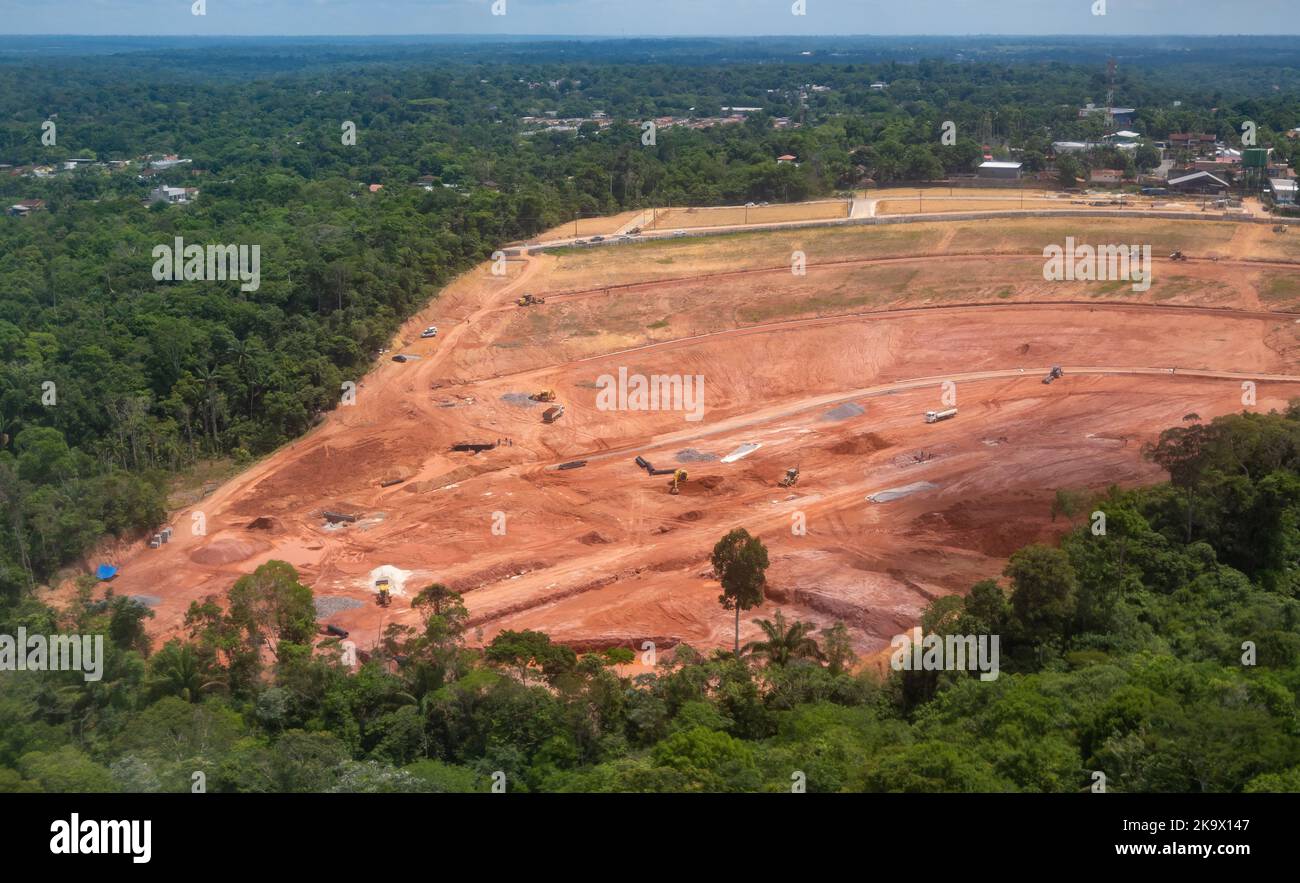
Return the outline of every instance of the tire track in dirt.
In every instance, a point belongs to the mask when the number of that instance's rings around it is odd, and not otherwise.
[[[361,428],[347,419],[341,409],[335,409],[322,424],[228,481],[200,503],[203,508],[223,507],[229,500],[253,491],[259,482],[273,473],[327,445],[337,435]],[[494,298],[488,298],[449,331],[436,351],[418,364],[411,378],[428,387],[430,377],[455,349],[456,343],[476,321],[495,311],[499,298],[510,296],[537,271],[538,264],[531,260],[524,263],[523,272],[497,292]],[[391,366],[380,362],[365,377],[374,381],[378,373]],[[427,415],[435,411],[437,406],[420,401],[416,406]],[[415,319],[410,319],[405,325],[419,324]],[[368,401],[374,394],[373,389],[365,396]],[[369,415],[358,415],[363,422]]]
[[[508,301],[525,286],[535,282],[538,272],[548,266],[547,259],[523,261],[523,271],[513,279],[492,282],[476,281],[470,289],[452,289],[441,302],[434,300],[421,312],[427,318],[433,308],[462,316],[449,326],[440,340],[432,342],[409,341],[409,332],[418,327],[414,318],[403,327],[411,346],[426,355],[420,361],[402,366],[380,361],[366,376],[369,387],[363,394],[362,408],[329,414],[324,425],[272,455],[197,505],[201,508],[227,509],[237,513],[243,494],[280,469],[299,472],[304,479],[301,506],[296,511],[301,517],[295,520],[306,523],[308,508],[330,502],[310,483],[308,456],[324,447],[337,447],[343,456],[373,432],[375,420],[400,421],[409,403],[417,415],[434,413],[436,406],[421,399],[416,390],[427,392],[430,380],[442,379],[444,372],[465,376],[458,366],[456,354],[492,346],[497,332],[496,321],[503,311],[516,309]],[[1020,310],[1060,309],[1067,317],[1074,312],[1104,310],[1137,311],[1141,314],[1165,317],[1173,315],[1201,315],[1236,319],[1273,320],[1300,315],[1281,311],[1123,302],[1078,301],[1006,301],[868,310],[855,313],[779,321],[651,343],[518,372],[508,372],[475,380],[453,379],[457,389],[498,381],[564,371],[579,365],[629,354],[676,347],[686,347],[728,336],[781,333],[789,329],[856,321],[869,321],[945,314],[982,316],[985,312],[996,320]],[[558,581],[557,589],[566,596],[574,586],[578,594],[607,587],[612,579],[617,580],[640,574],[646,569],[646,549],[652,550],[657,540],[641,538],[619,556],[595,549],[567,560],[561,558],[546,568],[546,572],[525,576],[517,591],[505,583],[480,586],[488,590],[482,607],[475,605],[474,616],[484,615],[484,622],[498,621],[516,611],[557,603],[557,595],[547,593],[547,581]],[[757,408],[731,418],[710,431],[740,430],[862,395],[862,392],[841,392],[762,407],[763,399],[756,400]],[[377,550],[386,553],[396,534],[368,542],[365,537],[352,538],[345,546],[327,540],[322,557],[309,566],[317,573],[335,568],[336,563],[364,561]],[[1300,382],[1288,375],[1258,375],[1229,372],[1183,372],[1171,376],[1162,368],[1114,368],[1091,369],[1066,366],[1067,374],[1107,373],[1156,375],[1177,382],[1185,377],[1245,378],[1263,382]],[[566,446],[541,441],[532,453],[532,462],[505,467],[506,471],[536,481],[543,496],[549,486],[563,485],[540,457],[558,457]],[[707,520],[694,527],[657,512],[645,511],[637,512],[637,524],[652,526],[657,523],[671,525],[677,532],[672,535],[694,550],[715,530]],[[1036,253],[991,255],[974,253],[967,255],[858,259],[814,265],[819,266],[890,264],[938,260],[959,261],[972,259],[1009,261],[1040,257]],[[752,501],[768,495],[771,491],[754,489],[751,482],[729,492],[710,505],[730,517],[747,512]],[[677,284],[688,281],[750,276],[755,273],[789,273],[788,265],[703,275],[684,279],[663,279],[614,287],[612,291]],[[622,455],[639,446],[621,445],[616,448],[609,442],[594,437],[568,440],[597,449],[592,456],[601,460]],[[860,502],[858,480],[821,496],[828,506]],[[880,385],[882,394],[908,388],[908,384],[923,386],[953,377],[926,377]],[[1300,262],[1278,261],[1218,261],[1226,265],[1296,268]],[[975,372],[964,378],[969,382],[978,382],[975,378],[989,373],[989,380],[1021,376],[1018,368],[1003,372]],[[665,433],[642,440],[661,447],[673,442],[676,433]],[[428,533],[431,522],[426,511],[420,510],[425,520],[407,527],[407,531]],[[775,512],[759,516],[764,524],[774,525],[786,515]],[[193,544],[188,539],[167,550],[166,555],[185,550]],[[675,615],[683,623],[698,624],[697,620],[679,610]],[[612,289],[601,287],[586,290],[587,296],[596,296]],[[155,572],[160,576],[167,575],[161,558]],[[641,537],[644,528],[621,527]],[[193,572],[208,580],[216,578],[199,569]],[[339,586],[335,573],[334,591],[351,591]],[[228,573],[237,574],[241,568],[232,566]],[[655,485],[654,492],[663,493],[662,486]],[[401,502],[393,502],[394,508],[401,508]],[[528,554],[546,555],[544,550]],[[552,547],[537,545],[539,551]],[[684,438],[700,437],[697,432]],[[591,605],[603,603],[598,598]],[[672,618],[665,612],[665,622]]]
[[[592,592],[641,574],[640,549],[630,548],[618,555],[601,554],[592,557],[603,565],[616,567],[612,579],[608,574],[554,591],[512,593],[508,605],[495,606],[482,595],[468,597],[481,604],[475,615],[476,624],[487,625],[497,621],[551,605],[557,601]],[[742,429],[788,417],[833,403],[829,396],[817,396],[786,409],[765,411],[757,419],[735,418],[718,427],[689,433],[670,433],[655,437],[642,444],[609,451],[588,459],[597,462],[636,451],[651,453],[657,448],[675,446],[687,440],[730,430]],[[1214,379],[1300,384],[1300,375],[1253,374],[1229,371],[1197,370],[1174,372],[1162,367],[1109,367],[1065,366],[1065,376],[1151,376],[1174,382]],[[724,510],[711,505],[710,514],[745,513],[746,525],[758,536],[784,527],[789,522],[789,510],[779,507],[764,512],[754,505],[772,493],[772,488],[758,488],[730,500]],[[797,501],[800,509],[814,508],[820,513],[835,513],[859,504],[865,492],[889,480],[863,476]],[[707,549],[717,528],[711,522],[694,527],[675,516],[652,518],[677,528],[675,543],[683,549],[680,561],[686,570],[707,566]],[[949,379],[964,383],[1024,378],[1030,372],[1015,368],[936,377],[917,378],[841,395],[848,399],[890,394],[900,388],[913,389]],[[906,575],[890,574],[923,601],[932,601],[937,595]],[[584,571],[583,558],[569,558],[558,568],[547,568],[548,578],[562,577],[565,572]],[[493,595],[507,588],[501,581],[475,586]],[[952,452],[952,457],[969,456],[979,448],[972,442],[970,450]],[[820,609],[818,604],[805,597],[798,602],[811,609]],[[983,401],[985,411],[992,402]]]
[[[889,395],[899,391],[939,385],[946,381],[965,383],[993,380],[1020,378],[1032,373],[1046,373],[1048,366],[1033,369],[1019,368],[942,375],[897,381],[851,391],[826,394],[776,409],[760,411],[761,416],[744,415],[731,418],[709,427],[659,435],[644,442],[572,455],[545,468],[553,471],[563,462],[579,459],[597,462],[638,451],[648,452],[666,445],[676,446],[713,435],[752,427],[775,420],[787,418],[813,409],[833,406],[858,399]],[[1242,380],[1259,382],[1300,383],[1300,375],[1279,375],[1239,372],[1186,369],[1180,374],[1174,369],[1159,367],[1122,367],[1114,366],[1092,367],[1063,366],[1064,373],[1073,376],[1166,376],[1172,378]]]
[[[541,377],[553,372],[566,370],[585,364],[617,357],[678,348],[708,340],[771,333],[796,328],[838,324],[845,321],[885,320],[909,317],[967,313],[971,311],[1006,311],[1086,308],[1090,311],[1177,312],[1182,315],[1200,315],[1239,319],[1263,320],[1288,318],[1300,320],[1300,311],[1249,310],[1241,308],[1131,302],[1121,301],[1033,300],[1012,302],[976,302],[964,304],[890,308],[825,315],[772,322],[660,341],[536,368],[494,374],[466,383],[468,387],[505,380],[519,381]]]
[[[692,282],[705,282],[779,273],[790,274],[789,264],[776,266],[723,271],[593,287],[544,293],[547,302],[563,303],[581,299]],[[1029,259],[1043,259],[1040,252],[960,252],[948,254],[934,254],[852,259],[806,263],[807,270],[873,266],[903,265],[913,263],[938,263],[966,261],[975,258],[1005,262]],[[1294,261],[1236,258],[1189,258],[1176,262],[1157,258],[1155,263],[1172,265],[1177,264],[1212,265],[1266,269],[1300,269],[1300,261]],[[945,237],[949,242],[956,233],[955,229],[947,231]]]

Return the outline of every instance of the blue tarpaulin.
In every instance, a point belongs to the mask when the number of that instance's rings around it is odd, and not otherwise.
[[[117,568],[107,564],[100,564],[97,569],[96,574],[97,578],[101,580],[110,580],[117,575]]]

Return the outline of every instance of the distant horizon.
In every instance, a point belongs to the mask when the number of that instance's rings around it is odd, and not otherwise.
[[[204,15],[195,15],[193,0],[5,0],[4,36],[175,37],[204,35],[212,37],[473,37],[623,39],[879,36],[900,37],[1276,36],[1277,23],[1295,20],[1295,0],[1238,0],[1230,5],[1217,0],[910,0],[906,3],[867,3],[862,0],[641,0],[202,0]],[[63,31],[72,22],[77,30]]]
[[[388,33],[357,34],[299,33],[240,34],[146,33],[0,33],[0,39],[7,37],[74,37],[84,39],[144,39],[162,37],[205,39],[273,39],[299,38],[322,39],[424,39],[457,38],[496,39],[503,37],[549,40],[579,39],[584,40],[684,40],[707,39],[729,40],[886,38],[890,39],[937,38],[952,39],[973,38],[1028,39],[1059,38],[1123,39],[1144,38],[1187,38],[1202,39],[1250,37],[1275,38],[1300,37],[1300,33],[1281,33],[1275,31],[1267,33],[1243,32],[1227,33],[1119,33],[1097,34],[1071,33],[880,33],[734,34],[712,33],[686,34],[577,34],[483,33],[461,32],[408,34]]]

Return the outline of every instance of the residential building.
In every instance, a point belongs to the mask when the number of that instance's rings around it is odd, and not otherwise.
[[[1169,136],[1169,144],[1172,149],[1189,151],[1198,156],[1206,156],[1213,155],[1217,140],[1216,135],[1200,133],[1174,133]]]
[[[1111,169],[1095,169],[1090,172],[1089,179],[1090,183],[1110,185],[1118,185],[1122,183],[1124,176],[1123,170]]]
[[[980,178],[1007,180],[1017,180],[1021,178],[1022,163],[1015,162],[986,161],[979,166],[977,171]]]
[[[1268,184],[1268,190],[1275,203],[1294,206],[1297,202],[1298,185],[1296,180],[1280,178],[1270,178]]]
[[[45,210],[46,206],[45,200],[36,199],[32,200],[23,200],[18,203],[11,206],[8,210],[8,214],[19,217],[25,217],[35,211]]]
[[[1097,113],[1104,113],[1109,121],[1119,125],[1127,126],[1133,123],[1136,112],[1136,108],[1110,107],[1099,107],[1092,103],[1089,103],[1078,111],[1078,119],[1084,119]]]
[[[187,204],[193,201],[199,195],[199,190],[195,188],[179,188],[162,185],[151,191],[149,199],[151,203],[164,202],[170,204]]]
[[[1230,185],[1227,181],[1207,171],[1200,171],[1187,170],[1177,173],[1172,173],[1167,183],[1170,189],[1188,193],[1201,193],[1220,192],[1228,189]]]

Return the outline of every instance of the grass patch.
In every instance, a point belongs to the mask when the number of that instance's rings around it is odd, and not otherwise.
[[[1272,303],[1281,303],[1290,302],[1300,299],[1300,273],[1267,273],[1258,288],[1259,295],[1262,301]]]
[[[1088,292],[1090,296],[1099,297],[1118,294],[1135,293],[1132,287],[1135,283],[1130,280],[1107,280],[1088,283]]]
[[[240,473],[248,465],[236,463],[233,458],[201,460],[173,476],[167,486],[167,506],[171,511],[192,505],[200,500],[222,483]]]
[[[851,311],[854,307],[867,307],[880,302],[870,294],[859,294],[847,297],[829,294],[789,300],[774,298],[768,302],[748,305],[737,311],[737,317],[743,322],[749,324],[759,324],[785,318]]]

